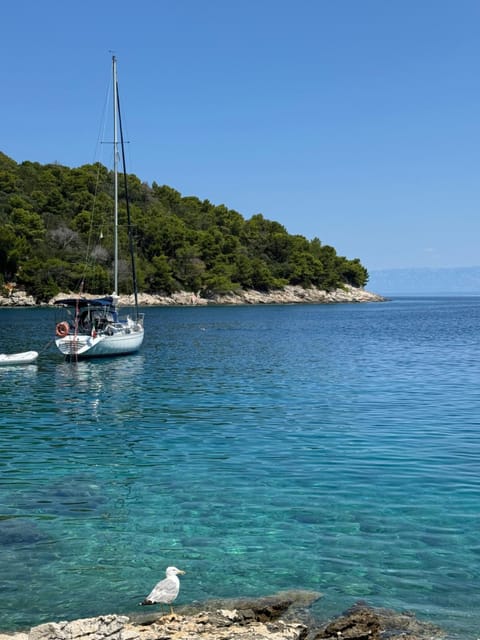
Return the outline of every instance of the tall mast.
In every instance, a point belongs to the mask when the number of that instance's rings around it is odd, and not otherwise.
[[[114,166],[114,294],[118,296],[118,145],[117,122],[117,76],[116,57],[112,55],[113,85],[113,138],[114,158],[113,162]]]

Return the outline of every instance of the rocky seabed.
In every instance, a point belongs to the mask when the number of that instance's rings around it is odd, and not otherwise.
[[[283,289],[266,292],[261,292],[253,290],[244,290],[206,298],[192,292],[176,292],[170,295],[139,294],[138,301],[141,306],[196,306],[219,305],[289,304],[348,303],[356,302],[360,303],[385,301],[382,296],[364,290],[364,289],[347,286],[329,292],[316,288],[304,288],[296,286],[288,286]],[[0,307],[27,307],[36,306],[35,299],[24,292],[19,290],[15,290],[7,297],[0,297]],[[132,305],[134,301],[133,296],[120,296],[120,304],[126,306]],[[70,293],[60,293],[47,304],[53,305],[56,300],[77,295]]]
[[[174,615],[158,613],[132,616],[114,614],[72,621],[50,622],[34,627],[27,631],[11,634],[0,634],[0,640],[238,640],[384,640],[394,638],[400,640],[438,640],[445,637],[442,630],[429,623],[420,622],[412,614],[372,608],[363,603],[359,603],[343,614],[332,620],[322,623],[312,617],[309,611],[310,605],[321,597],[319,593],[304,591],[278,593],[272,596],[251,600],[247,599],[210,602],[201,609],[186,607],[178,609]]]

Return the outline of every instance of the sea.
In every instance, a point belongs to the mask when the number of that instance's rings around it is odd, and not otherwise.
[[[114,613],[136,615],[139,603],[172,564],[183,570],[178,606],[214,599],[269,595],[286,590],[309,590],[321,593],[312,610],[322,621],[340,614],[357,602],[409,612],[444,629],[448,638],[476,639],[480,632],[480,297],[463,297],[394,297],[382,303],[314,305],[145,308],[146,339],[140,352],[131,356],[66,363],[53,344],[55,312],[48,308],[0,310],[0,352],[40,351],[36,365],[0,367],[0,631],[11,632],[47,622]]]

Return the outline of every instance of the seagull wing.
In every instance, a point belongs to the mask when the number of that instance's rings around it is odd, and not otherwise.
[[[167,578],[157,583],[157,584],[146,598],[144,602],[145,604],[162,603],[170,603],[177,597],[179,590],[179,582],[171,578]]]

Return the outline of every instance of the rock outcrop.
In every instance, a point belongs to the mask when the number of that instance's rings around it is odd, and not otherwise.
[[[444,631],[431,623],[419,621],[412,613],[404,612],[397,612],[389,609],[373,608],[364,603],[358,603],[342,615],[325,624],[311,633],[308,640],[385,640],[389,638],[398,638],[404,640],[440,640],[446,636]]]
[[[143,294],[139,295],[139,304],[143,306],[181,306],[234,305],[283,304],[305,304],[359,302],[375,302],[384,301],[383,297],[365,290],[349,286],[329,292],[314,287],[306,289],[298,286],[287,286],[282,289],[263,292],[252,290],[244,290],[222,294],[214,294],[206,298],[190,292],[177,292],[167,296]],[[120,298],[123,305],[133,304],[133,296]]]
[[[381,296],[361,289],[345,285],[344,287],[329,292],[314,287],[305,289],[299,286],[287,286],[282,289],[263,292],[252,290],[244,290],[222,294],[213,294],[209,297],[202,297],[197,293],[181,291],[167,295],[139,294],[139,305],[144,306],[191,306],[224,305],[284,304],[302,304],[368,302],[377,302],[386,300]],[[12,288],[8,296],[0,296],[0,307],[29,307],[36,306],[35,299],[24,291]],[[120,305],[125,306],[132,306],[134,302],[133,296],[120,296]],[[56,300],[77,295],[70,293],[61,293],[50,300],[49,305],[53,305]]]
[[[13,636],[0,636],[0,640],[192,640],[196,639],[215,640],[301,640],[306,637],[306,631],[303,625],[288,624],[281,621],[269,624],[251,621],[247,622],[235,611],[223,610],[215,614],[200,614],[188,617],[180,616],[165,616],[147,625],[133,624],[128,617],[112,615],[69,622],[49,623],[32,628],[28,634],[17,634]]]
[[[236,293],[212,296],[210,302],[217,304],[293,304],[320,303],[371,302],[377,302],[385,300],[384,298],[376,294],[357,288],[347,285],[344,287],[329,292],[314,287],[306,289],[298,286],[287,286],[280,290],[275,290],[264,293],[252,290],[246,290]]]
[[[267,304],[314,304],[323,303],[328,304],[335,303],[360,302],[358,303],[384,301],[383,297],[359,288],[349,286],[329,292],[314,287],[306,289],[298,286],[288,286],[282,289],[263,292],[252,290],[242,290],[221,295],[215,294],[206,298],[192,292],[177,292],[167,295],[139,294],[138,299],[140,306],[195,306],[218,305],[244,305]],[[125,306],[133,306],[134,300],[133,296],[120,296],[120,305]],[[73,295],[63,293],[56,296],[49,302],[52,304],[59,299]]]
[[[27,295],[25,291],[11,288],[7,296],[0,296],[0,307],[26,307],[37,306],[34,297]]]
[[[373,609],[362,602],[332,621],[321,624],[309,614],[308,607],[322,595],[314,592],[299,591],[281,593],[268,597],[251,600],[247,599],[210,602],[197,611],[192,607],[183,607],[174,615],[153,614],[131,617],[120,615],[108,615],[66,622],[51,622],[34,627],[28,632],[5,635],[0,634],[0,640],[383,640],[394,637],[404,640],[439,640],[444,637],[443,632],[432,624],[419,622],[412,614],[403,614],[383,609]]]
[[[190,606],[176,609],[176,615],[160,615],[158,607],[155,613],[141,614],[129,617],[120,615],[109,615],[66,622],[50,622],[34,627],[28,632],[11,635],[0,635],[0,640],[192,640],[303,640],[307,635],[307,626],[294,618],[302,609],[311,605],[322,594],[306,591],[292,591],[261,598],[220,600],[203,603],[201,607]],[[284,615],[289,616],[289,620],[280,619]]]

